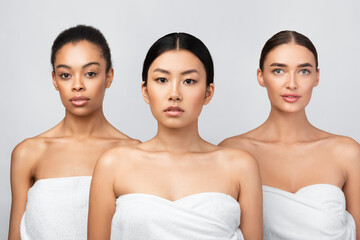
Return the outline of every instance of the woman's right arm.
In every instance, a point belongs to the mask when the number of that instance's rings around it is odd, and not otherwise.
[[[115,207],[116,197],[114,191],[114,172],[116,160],[116,156],[113,150],[109,150],[99,158],[94,171],[91,183],[89,204],[88,227],[88,240],[110,239],[111,228],[111,224],[112,218],[115,212]]]
[[[35,157],[31,150],[31,140],[26,140],[16,146],[12,153],[11,160],[11,181],[12,201],[10,217],[9,231],[8,240],[20,240],[20,223],[26,207],[27,199],[27,193],[29,189],[33,183],[32,169],[33,169]]]

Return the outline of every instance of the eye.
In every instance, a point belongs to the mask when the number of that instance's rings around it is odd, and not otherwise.
[[[310,71],[307,69],[301,69],[300,72],[300,74],[306,75],[310,74]]]
[[[158,81],[160,83],[166,83],[167,81],[167,79],[165,78],[157,78],[156,81]]]
[[[59,75],[62,79],[66,79],[70,78],[70,74],[66,73],[63,73]]]
[[[284,71],[281,69],[274,69],[272,72],[275,74],[282,74]]]
[[[185,79],[183,83],[189,85],[187,84],[192,84],[196,82],[195,80],[191,79],[186,79],[186,81]]]
[[[96,75],[96,73],[94,72],[88,72],[86,75],[90,77],[95,77]]]

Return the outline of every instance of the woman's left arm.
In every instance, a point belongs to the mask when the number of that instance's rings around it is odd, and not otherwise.
[[[343,190],[345,194],[346,202],[346,208],[348,212],[352,215],[355,221],[356,227],[356,239],[360,240],[360,145],[356,142],[354,140],[350,140],[343,148],[343,162],[345,163],[346,173],[347,171],[346,177],[346,181]]]
[[[115,206],[116,197],[114,193],[114,186],[113,188],[114,178],[113,172],[114,166],[114,156],[110,153],[106,153],[101,156],[97,163],[93,174],[90,191],[89,204],[88,227],[88,240],[96,239],[110,239],[111,229],[111,224],[112,218],[115,212]]]
[[[249,154],[243,151],[242,158],[239,174],[240,188],[240,192],[238,200],[241,208],[241,217],[240,228],[242,232],[245,239],[254,240],[263,240],[263,213],[262,190],[262,185],[260,176],[259,167],[255,159]]]

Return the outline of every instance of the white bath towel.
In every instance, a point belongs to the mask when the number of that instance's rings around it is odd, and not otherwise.
[[[88,207],[89,193],[91,178],[90,176],[82,176],[80,177],[52,178],[39,180],[29,189],[26,210],[22,218],[20,227],[21,237],[22,240],[87,240],[87,225]]]
[[[223,193],[212,192],[196,193],[173,202],[157,196],[139,193],[127,194],[119,197],[116,202],[116,211],[112,219],[111,236],[112,240],[124,239],[129,240],[243,240],[242,234],[239,228],[240,220],[240,207],[237,201],[230,196]]]
[[[353,218],[346,210],[344,194],[341,189],[336,186],[327,184],[315,184],[300,189],[295,194],[272,187],[267,186],[263,186],[264,224],[264,240],[355,240],[356,236],[355,223]]]

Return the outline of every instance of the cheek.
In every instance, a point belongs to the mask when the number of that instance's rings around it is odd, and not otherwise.
[[[156,105],[163,100],[165,101],[166,99],[166,92],[164,90],[158,89],[155,87],[148,87],[148,97],[150,105]]]
[[[310,101],[312,94],[312,90],[313,92],[314,84],[312,83],[307,84],[304,88],[303,97],[304,95],[308,103]]]
[[[104,95],[106,88],[105,84],[96,84],[98,85],[94,86],[94,91],[97,93],[95,94]]]
[[[60,95],[61,99],[66,98],[67,98],[70,92],[68,90],[68,86],[65,85],[67,84],[58,84],[58,91]]]
[[[282,87],[274,81],[268,81],[270,82],[266,82],[266,89],[268,93],[269,98],[271,98],[275,96],[275,95],[279,95],[279,89]]]
[[[150,109],[154,117],[157,119],[158,112],[160,112],[164,109],[161,108],[168,107],[163,105],[167,103],[167,98],[166,93],[160,89],[158,89],[151,87],[149,88],[148,86],[148,97]]]
[[[194,89],[194,91],[190,91],[183,97],[186,97],[188,103],[191,108],[195,110],[196,109],[201,110],[204,104],[205,98],[205,89]]]
[[[84,95],[89,94],[94,95],[91,97],[98,97],[103,98],[103,97],[105,93],[106,88],[105,83],[104,81],[95,81],[91,83],[89,83],[87,84],[87,88]]]

